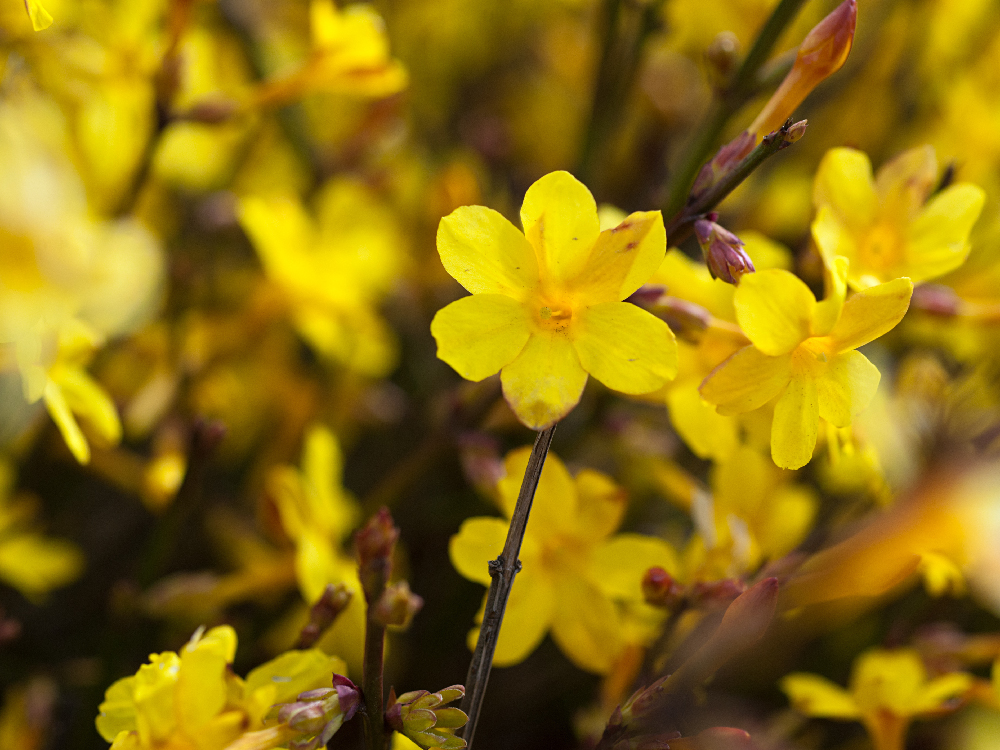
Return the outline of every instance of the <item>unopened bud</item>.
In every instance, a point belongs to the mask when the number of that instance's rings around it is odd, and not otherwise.
[[[624,301],[647,309],[658,302],[665,293],[667,288],[663,285],[657,284],[644,284]]]
[[[468,716],[458,708],[448,707],[444,705],[465,696],[464,686],[455,685],[434,693],[423,690],[407,692],[397,697],[391,692],[385,718],[388,725],[422,747],[446,750],[459,750],[466,747],[466,741],[454,735],[454,730],[467,724]]]
[[[380,597],[391,574],[393,552],[399,536],[399,530],[395,526],[388,510],[382,507],[355,536],[356,553],[359,564],[359,575],[367,602],[370,604]]]
[[[707,266],[713,278],[717,278],[731,284],[738,284],[740,278],[747,273],[753,273],[755,269],[751,260],[743,248],[744,244],[736,235],[715,222],[715,214],[709,214],[708,219],[700,219],[694,223],[694,231],[705,256]]]
[[[846,60],[852,47],[857,17],[857,0],[845,0],[809,32],[801,44],[792,68],[748,130],[759,138],[779,128],[813,89],[828,76],[839,70]]]
[[[342,582],[337,584],[328,584],[320,597],[310,610],[310,619],[308,624],[303,627],[296,645],[297,649],[306,649],[313,646],[347,606],[352,598],[352,594]]]
[[[690,589],[689,596],[692,606],[712,606],[727,605],[745,591],[745,585],[740,581],[733,579],[725,579],[720,581],[710,582],[697,582]]]
[[[701,195],[709,188],[720,181],[723,177],[733,171],[754,147],[755,143],[754,131],[747,130],[742,132],[734,139],[720,148],[714,157],[702,167],[691,189],[692,198]]]
[[[712,315],[707,309],[697,304],[678,297],[664,296],[658,302],[653,312],[666,323],[677,336],[692,343],[697,343],[711,324],[712,320]]]
[[[373,616],[378,623],[388,626],[408,627],[413,618],[423,605],[423,599],[419,596],[412,593],[406,581],[401,581],[386,588],[379,600],[374,607]]]
[[[293,729],[303,734],[314,735],[321,732],[329,720],[326,707],[323,702],[317,701],[288,703],[279,710],[278,721],[286,724]]]
[[[723,31],[716,36],[705,51],[705,57],[711,81],[716,87],[721,88],[728,80],[735,69],[740,57],[740,43],[738,38],[732,31]]]
[[[658,567],[653,567],[647,570],[642,580],[642,592],[646,602],[653,606],[671,609],[679,603],[684,594],[684,589],[665,569]]]
[[[806,132],[808,124],[808,120],[801,120],[792,124],[787,130],[784,137],[784,142],[782,147],[785,147],[800,140]]]
[[[961,305],[961,299],[952,288],[937,284],[922,284],[915,287],[912,295],[911,304],[914,308],[919,309],[934,315],[945,317],[955,316],[959,312]]]

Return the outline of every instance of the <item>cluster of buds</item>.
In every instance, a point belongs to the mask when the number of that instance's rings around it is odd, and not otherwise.
[[[710,582],[697,582],[690,586],[683,586],[662,567],[653,567],[647,570],[642,580],[642,591],[646,602],[650,605],[666,609],[675,609],[683,603],[686,606],[715,608],[719,606],[727,606],[747,589],[745,584],[735,579],[726,579]]]
[[[454,685],[434,693],[423,690],[407,692],[397,697],[390,693],[389,706],[386,712],[386,721],[391,727],[422,747],[446,750],[459,750],[466,747],[466,741],[454,735],[454,730],[467,724],[468,716],[460,709],[444,705],[463,697],[466,691],[462,685]]]
[[[718,215],[714,212],[695,222],[694,227],[695,234],[704,254],[705,260],[712,277],[736,285],[744,274],[756,272],[754,266],[744,249],[744,243],[734,234],[717,223]]]
[[[295,738],[288,743],[290,750],[313,750],[324,746],[346,721],[350,720],[358,709],[360,699],[358,687],[347,678],[340,675],[333,674],[333,687],[317,689],[301,693],[295,702],[277,705],[279,722],[293,732]]]
[[[376,622],[383,626],[392,626],[402,628],[408,627],[414,616],[423,607],[423,599],[411,591],[409,585],[406,580],[387,586],[372,609],[372,616]]]

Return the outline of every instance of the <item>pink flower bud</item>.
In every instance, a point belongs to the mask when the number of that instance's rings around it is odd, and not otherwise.
[[[700,219],[694,223],[694,231],[705,256],[706,263],[712,276],[731,284],[738,284],[739,279],[744,275],[755,271],[752,261],[743,249],[744,244],[737,236],[714,221],[711,214],[709,219]]]

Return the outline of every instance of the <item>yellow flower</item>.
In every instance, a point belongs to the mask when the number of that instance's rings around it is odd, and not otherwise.
[[[283,527],[295,546],[295,569],[300,591],[306,603],[312,605],[319,599],[328,583],[345,583],[353,598],[323,639],[322,645],[336,644],[337,651],[354,663],[361,653],[364,633],[365,609],[356,560],[343,552],[343,544],[354,528],[359,516],[359,510],[355,501],[341,486],[343,460],[339,444],[335,436],[324,426],[314,426],[306,433],[301,471],[291,466],[281,466],[273,469],[268,478],[269,491],[277,506]]]
[[[46,29],[53,23],[53,18],[38,0],[24,0],[26,10],[31,21],[34,31],[40,31]]]
[[[537,489],[521,552],[522,570],[516,576],[500,634],[494,664],[505,666],[521,662],[536,648],[548,631],[566,656],[582,669],[600,673],[608,672],[624,644],[622,616],[615,602],[642,603],[641,579],[648,568],[658,566],[676,574],[677,566],[673,549],[661,539],[635,534],[612,535],[619,525],[627,503],[623,491],[607,476],[587,468],[572,477],[558,457],[548,454]],[[487,585],[491,582],[487,563],[499,555],[507,532],[507,522],[499,518],[479,517],[466,520],[451,541],[449,550],[452,563],[465,578]],[[512,514],[531,449],[525,448],[511,452],[505,459],[506,476],[499,483],[500,506],[507,517]],[[478,630],[472,630],[469,643],[474,644]]]
[[[16,588],[29,599],[37,600],[50,591],[73,581],[78,577],[84,566],[84,557],[78,548],[70,542],[45,536],[32,529],[32,520],[35,514],[34,504],[26,499],[19,499],[13,496],[14,472],[9,463],[0,460],[0,579]]]
[[[635,212],[615,228],[600,232],[595,201],[587,188],[566,172],[554,172],[539,179],[528,189],[520,212],[524,235],[498,213],[482,206],[461,207],[441,221],[436,240],[444,268],[472,294],[439,310],[430,327],[438,346],[438,356],[469,380],[479,381],[500,371],[504,394],[520,421],[534,429],[541,429],[564,417],[579,400],[589,373],[611,389],[635,395],[656,390],[677,373],[677,351],[672,332],[662,320],[624,300],[650,278],[664,257],[666,239],[660,212]]]
[[[923,663],[917,652],[911,649],[889,651],[874,649],[863,654],[855,661],[849,692],[820,676],[806,673],[789,674],[781,680],[780,686],[796,709],[810,716],[861,721],[869,732],[877,750],[903,750],[906,730],[912,719],[924,716],[940,715],[955,707],[953,700],[963,694],[973,683],[972,675],[956,672],[929,679]]]
[[[171,651],[150,655],[150,662],[142,666],[135,675],[118,680],[107,689],[96,723],[98,731],[114,750],[166,749],[175,750],[222,750],[245,732],[260,729],[272,704],[293,700],[301,692],[329,685],[333,672],[343,673],[345,666],[340,659],[315,650],[290,651],[251,671],[245,681],[232,673],[230,666],[236,651],[236,633],[230,626],[219,626],[205,633],[199,628],[179,654]]]
[[[307,61],[292,74],[269,81],[262,85],[257,95],[257,103],[262,106],[281,106],[312,92],[327,92],[369,97],[384,97],[401,91],[408,83],[407,72],[400,63],[390,57],[387,37],[382,19],[369,5],[355,4],[340,12],[332,0],[311,0],[310,9],[312,52]]]
[[[908,278],[899,279],[856,293],[844,303],[846,265],[841,258],[833,275],[832,291],[824,301],[818,303],[807,286],[792,273],[778,269],[763,271],[744,277],[734,296],[737,320],[752,344],[736,352],[703,381],[700,394],[724,415],[756,410],[776,398],[771,433],[771,458],[782,468],[799,468],[809,462],[816,443],[820,417],[841,428],[850,424],[853,417],[869,404],[877,388],[881,373],[856,349],[884,334],[900,322],[908,307],[913,285]]]
[[[398,278],[404,265],[403,242],[392,214],[361,185],[345,177],[329,181],[315,198],[316,219],[309,215],[296,196],[246,197],[240,203],[240,220],[260,256],[268,277],[284,292],[296,329],[318,352],[362,374],[377,377],[387,374],[396,363],[396,340],[375,307]]]
[[[986,196],[979,187],[965,182],[953,185],[930,197],[939,175],[932,146],[922,146],[903,153],[884,165],[873,180],[870,161],[864,153],[848,148],[831,149],[824,157],[816,175],[813,198],[818,213],[812,225],[812,236],[827,266],[832,267],[836,256],[845,256],[850,262],[848,281],[852,288],[862,289],[901,277],[907,277],[918,283],[940,276],[962,265],[969,252],[968,236],[979,215]]]

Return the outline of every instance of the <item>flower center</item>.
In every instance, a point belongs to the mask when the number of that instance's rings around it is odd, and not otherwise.
[[[897,226],[889,222],[883,222],[873,226],[861,242],[859,249],[863,268],[868,268],[878,271],[884,271],[896,265],[902,260],[903,250],[903,239]]]
[[[792,368],[799,374],[809,375],[815,377],[821,374],[827,369],[833,358],[834,354],[828,337],[811,337],[802,342],[793,353],[792,360]]]
[[[536,308],[536,322],[541,329],[549,331],[563,331],[568,327],[572,318],[572,308],[568,305],[548,300],[541,300]]]

